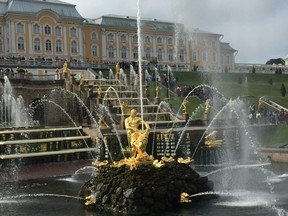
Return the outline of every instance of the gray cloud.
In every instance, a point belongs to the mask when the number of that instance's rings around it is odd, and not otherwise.
[[[245,63],[263,63],[272,58],[286,57],[288,53],[288,41],[285,36],[288,35],[288,28],[284,26],[287,19],[288,1],[284,0],[194,0],[141,0],[141,17],[154,18],[167,21],[184,23],[187,27],[198,28],[211,32],[225,35],[222,41],[229,42],[234,49],[239,50],[236,58],[236,62]],[[131,0],[66,0],[66,2],[76,4],[78,10],[83,17],[94,18],[107,14],[112,14],[137,16],[137,0]]]

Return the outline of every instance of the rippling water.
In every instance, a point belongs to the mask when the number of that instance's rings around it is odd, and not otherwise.
[[[244,166],[232,166],[228,169],[223,169],[220,167],[194,167],[202,175],[208,175],[215,185],[215,193],[219,194],[219,198],[213,200],[200,202],[192,202],[191,207],[164,214],[170,216],[184,216],[188,215],[199,216],[205,215],[220,216],[226,215],[241,216],[245,215],[284,216],[288,215],[288,168],[287,164],[279,165],[261,165],[255,166],[250,165]],[[78,215],[76,216],[87,216],[106,215],[102,212],[96,212],[86,209],[78,200],[78,193],[82,184],[91,176],[88,174],[77,174],[72,176],[40,179],[14,183],[2,183],[0,186],[0,216],[36,215],[51,216],[59,215],[64,216]],[[200,195],[205,197],[205,194]]]

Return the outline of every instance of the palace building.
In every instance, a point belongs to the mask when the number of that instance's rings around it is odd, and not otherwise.
[[[32,60],[43,59],[51,61],[67,60],[71,62],[87,63],[96,65],[120,62],[134,62],[138,60],[138,48],[137,17],[108,15],[93,19],[84,18],[77,12],[76,5],[57,0],[0,0],[0,55],[3,58],[15,58],[25,60]],[[141,50],[141,55],[143,59],[156,65],[160,68],[164,69],[168,66],[175,67],[179,70],[192,70],[198,68],[208,71],[222,71],[235,69],[235,56],[237,52],[227,43],[221,42],[223,35],[214,33],[206,32],[199,29],[190,30],[186,30],[184,24],[162,21],[155,19],[141,19]]]

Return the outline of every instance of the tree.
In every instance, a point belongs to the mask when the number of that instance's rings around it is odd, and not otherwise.
[[[284,97],[285,97],[286,93],[286,89],[283,83],[282,83],[280,91],[281,91],[281,96]]]
[[[271,59],[266,62],[266,65],[274,65],[272,64],[280,65],[278,64],[282,65],[285,65],[285,60],[281,59],[283,58],[278,58],[276,59]]]

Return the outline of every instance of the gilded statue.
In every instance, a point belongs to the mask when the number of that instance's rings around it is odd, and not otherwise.
[[[68,65],[66,60],[63,65],[62,72],[64,73],[68,73]]]
[[[159,86],[157,84],[156,89],[156,98],[159,98]]]
[[[185,99],[182,104],[183,106],[183,112],[184,114],[187,113],[187,109],[189,102],[189,101]]]
[[[97,89],[97,97],[100,98],[102,97],[102,89],[100,85],[99,85]]]
[[[205,137],[205,144],[208,148],[212,148],[219,147],[221,144],[222,146],[222,140],[217,139],[217,131],[213,130],[215,131],[213,131],[209,134],[206,136]]]
[[[79,78],[79,84],[82,85],[83,85],[83,73],[84,72],[80,73]]]
[[[137,117],[137,110],[133,109],[130,112],[130,116],[125,119],[125,126],[127,131],[128,141],[130,144],[132,148],[132,153],[133,157],[140,157],[147,154],[146,151],[146,145],[147,147],[149,133],[151,129],[148,123],[143,120],[139,117]],[[139,126],[143,123],[145,127],[145,130],[139,129]]]
[[[205,102],[205,114],[208,114],[209,111],[211,106],[210,104],[210,100],[208,98]]]

